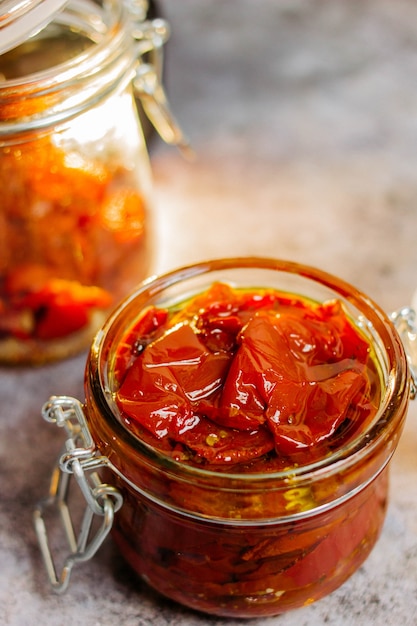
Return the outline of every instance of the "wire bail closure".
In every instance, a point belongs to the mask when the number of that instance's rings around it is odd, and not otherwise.
[[[55,592],[62,593],[67,589],[72,568],[77,562],[85,562],[93,557],[104,541],[112,527],[115,512],[119,510],[123,502],[122,495],[114,486],[102,483],[96,470],[106,465],[108,458],[98,455],[86,422],[82,404],[76,399],[66,396],[54,397],[42,407],[42,415],[45,420],[65,429],[68,436],[65,442],[64,449],[53,470],[48,497],[39,502],[34,512],[35,529],[43,558],[51,585]],[[64,532],[70,551],[66,557],[60,576],[57,573],[46,526],[45,516],[51,508],[60,515]],[[72,476],[75,479],[87,503],[77,538],[71,515],[69,500],[69,489]],[[92,532],[94,517],[103,518],[98,529]]]
[[[138,46],[138,57],[141,61],[136,68],[132,83],[135,94],[139,99],[146,115],[164,142],[177,147],[185,159],[192,160],[195,156],[188,140],[172,112],[167,98],[163,84],[164,47],[170,35],[170,30],[168,22],[161,18],[143,21],[143,15],[137,13],[135,0],[125,0],[124,4],[128,10],[133,26],[132,35]]]

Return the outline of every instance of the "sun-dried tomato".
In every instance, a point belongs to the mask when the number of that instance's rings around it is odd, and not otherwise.
[[[277,457],[308,460],[326,452],[340,436],[345,436],[360,426],[375,410],[372,386],[375,376],[368,342],[352,324],[339,301],[313,303],[302,298],[272,290],[240,291],[223,284],[215,284],[206,292],[185,303],[183,308],[175,311],[152,309],[147,311],[130,334],[132,343],[124,342],[118,356],[120,385],[117,402],[130,428],[141,427],[158,441],[168,442],[174,456],[198,463],[221,464],[247,463],[273,452]]]
[[[146,275],[149,257],[146,206],[134,173],[120,163],[110,154],[95,155],[76,149],[75,144],[63,145],[53,136],[44,135],[17,145],[0,148],[1,225],[0,232],[0,298],[2,305],[0,339],[29,340],[30,345],[68,336],[93,326],[108,313],[109,307]]]

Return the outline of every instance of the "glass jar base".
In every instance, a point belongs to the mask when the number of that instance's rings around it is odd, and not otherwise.
[[[6,366],[40,366],[75,356],[87,350],[91,344],[92,338],[104,322],[110,312],[106,311],[98,311],[93,314],[89,324],[78,331],[64,337],[48,340],[42,340],[33,338],[20,340],[13,337],[8,337],[0,340],[0,365]]]

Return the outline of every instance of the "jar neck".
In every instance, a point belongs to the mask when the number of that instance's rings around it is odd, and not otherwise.
[[[5,57],[1,57],[0,61],[13,64],[13,59],[21,53],[30,61],[31,49],[40,51],[38,56],[32,54],[32,68],[34,55],[41,66],[48,53],[51,58],[51,43],[57,46],[57,59],[62,54],[67,55],[62,62],[43,69],[31,71],[22,75],[6,77],[0,84],[0,138],[5,138],[49,128],[60,124],[93,106],[129,82],[141,51],[133,38],[131,22],[122,2],[112,0],[108,3],[94,5],[94,14],[87,0],[69,4],[57,18],[34,38]]]

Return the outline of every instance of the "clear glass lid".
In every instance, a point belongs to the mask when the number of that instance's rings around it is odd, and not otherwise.
[[[66,4],[67,0],[2,0],[0,3],[0,54],[10,50],[26,40],[29,37],[45,26],[62,8]]]

